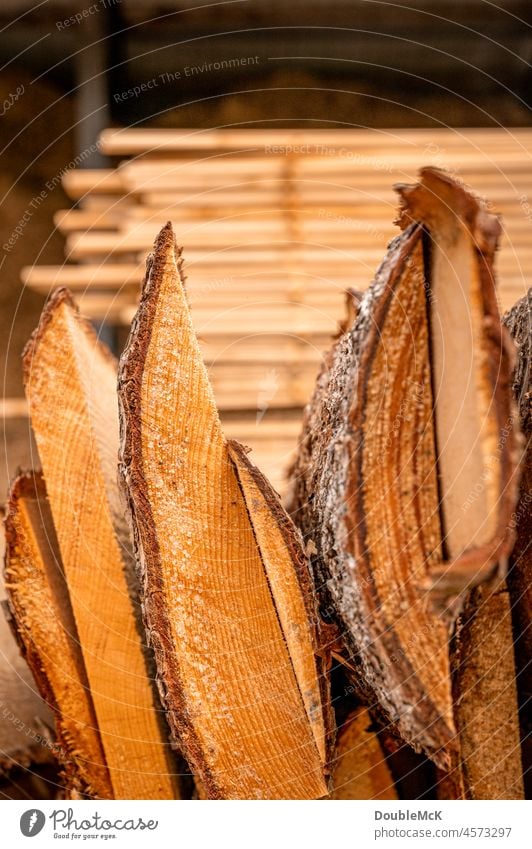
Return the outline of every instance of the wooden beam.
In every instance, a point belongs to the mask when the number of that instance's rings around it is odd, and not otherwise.
[[[100,136],[100,149],[108,155],[158,155],[162,153],[205,150],[240,150],[259,149],[269,145],[283,146],[309,144],[309,130],[285,130],[277,128],[270,130],[244,130],[152,129],[106,129]],[[437,144],[441,147],[461,147],[468,145],[476,149],[483,148],[517,147],[530,144],[531,131],[527,128],[495,129],[483,128],[449,129],[420,129],[410,130],[392,128],[381,130],[340,129],[336,130],[313,130],[311,144],[336,148],[347,147],[352,150],[366,147],[370,150],[383,147],[395,150],[399,144],[405,147],[425,146]]]
[[[173,765],[158,699],[154,690],[149,656],[139,624],[139,605],[131,560],[129,537],[126,531],[116,483],[116,460],[118,445],[118,413],[116,403],[116,367],[113,358],[98,341],[90,326],[81,320],[66,290],[59,290],[46,305],[39,325],[24,353],[25,386],[32,424],[44,472],[66,578],[101,737],[115,798],[173,798],[177,792]]]
[[[256,523],[260,517],[249,514],[248,483],[235,474],[188,312],[172,230],[169,225],[160,233],[148,265],[142,300],[121,365],[119,388],[122,423],[121,472],[134,526],[138,561],[143,573],[144,605],[166,698],[169,719],[207,793],[215,798],[315,798],[327,794],[324,772],[327,744],[320,684],[319,663],[313,655],[313,618],[290,637],[278,606],[285,591],[298,617],[311,601],[297,578],[307,567],[294,530],[265,481],[258,485],[265,504],[266,542]],[[283,589],[269,582],[270,567],[276,570]],[[288,547],[274,550],[281,537]],[[297,656],[291,640],[300,640]],[[309,689],[318,695],[307,703]],[[299,689],[305,679],[305,694]]]
[[[113,791],[105,760],[80,644],[43,479],[40,473],[31,472],[18,476],[11,486],[6,521],[6,587],[18,639],[42,695],[54,712],[56,719],[56,734],[55,751],[64,771],[66,784],[71,797],[81,794],[103,799],[113,799]]]

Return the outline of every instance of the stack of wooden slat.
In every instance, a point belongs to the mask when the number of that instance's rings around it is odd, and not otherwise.
[[[76,208],[58,212],[55,225],[66,235],[66,260],[63,266],[34,266],[24,269],[23,282],[43,294],[65,284],[75,293],[85,316],[120,327],[128,326],[137,303],[143,261],[157,230],[171,218],[179,244],[183,245],[189,300],[226,432],[254,447],[256,459],[279,490],[290,458],[303,408],[309,397],[323,352],[343,313],[345,288],[366,289],[387,243],[395,235],[393,183],[413,181],[421,164],[443,166],[492,200],[493,211],[503,214],[503,252],[498,263],[501,305],[504,310],[525,292],[531,264],[532,174],[528,167],[532,145],[532,130],[432,130],[214,130],[108,130],[100,139],[103,153],[122,159],[115,169],[69,171],[62,181]]]

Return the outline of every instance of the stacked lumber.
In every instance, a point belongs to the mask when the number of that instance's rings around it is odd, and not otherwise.
[[[113,789],[100,794],[104,778],[101,774],[71,789],[112,798],[168,798],[176,794],[173,767],[150,668],[150,658],[140,634],[140,611],[133,578],[134,571],[128,535],[119,501],[116,473],[119,427],[116,400],[116,363],[86,322],[81,319],[65,290],[60,290],[49,302],[24,353],[25,388],[58,543],[59,563],[47,528],[42,489],[33,493],[33,511],[15,482],[11,495],[13,521],[7,525],[7,585],[15,618],[24,621],[25,647],[31,665],[42,667],[61,718],[60,738],[73,738],[82,763],[107,772],[105,782]],[[38,611],[31,609],[36,591],[32,581],[41,582],[54,625],[63,637],[59,643],[45,620],[44,645],[34,644]],[[78,721],[98,730],[100,758],[96,757],[96,741],[84,747],[66,724]],[[64,695],[55,685],[60,659],[71,654],[78,673],[65,667],[60,677],[76,679],[78,693],[67,687]],[[82,693],[90,689],[92,705],[82,705]],[[53,573],[54,565],[63,577],[61,584]],[[64,610],[64,619],[57,618],[58,610]],[[68,601],[73,612],[65,610]]]
[[[400,738],[432,759],[454,784],[453,796],[472,798],[514,798],[523,792],[510,606],[505,576],[514,537],[510,521],[517,496],[518,435],[510,390],[511,342],[499,319],[494,286],[493,261],[500,230],[499,224],[471,194],[441,170],[424,168],[418,185],[399,186],[401,235],[394,240],[352,322],[328,356],[307,412],[293,476],[292,514],[304,533],[323,607],[335,614],[353,686]]]
[[[119,162],[115,168],[71,171],[64,175],[63,185],[76,207],[57,213],[55,224],[66,237],[66,263],[61,266],[32,266],[23,271],[23,283],[44,294],[64,285],[75,293],[82,313],[93,320],[127,328],[137,307],[142,265],[155,233],[171,218],[180,244],[185,245],[187,288],[194,321],[223,423],[229,422],[235,438],[252,445],[261,464],[276,488],[284,493],[284,470],[294,456],[294,427],[311,392],[324,349],[343,316],[343,292],[350,287],[364,291],[394,231],[392,220],[395,207],[392,183],[414,181],[420,161],[446,168],[491,198],[493,211],[503,213],[505,249],[498,260],[501,302],[505,310],[525,293],[532,259],[528,238],[532,185],[528,162],[532,141],[531,130],[204,130],[122,130],[104,131],[100,141],[101,151]]]
[[[333,730],[329,691],[314,592],[301,539],[275,493],[239,443],[224,436],[188,308],[173,233],[169,225],[162,230],[149,260],[141,302],[121,364],[118,396],[116,363],[63,288],[52,295],[24,355],[26,393],[43,472],[22,474],[12,483],[7,516],[6,586],[14,628],[37,685],[56,717],[56,753],[61,764],[67,797],[179,799],[184,789],[178,775],[185,757],[196,778],[198,792],[211,798],[316,798],[325,796]],[[124,499],[120,498],[116,471],[119,450]]]
[[[502,226],[477,197],[445,171],[426,166],[416,184],[398,184],[400,234],[392,242],[367,292],[347,291],[346,314],[325,358],[306,413],[291,478],[290,516],[269,481],[240,442],[226,432],[189,308],[181,254],[170,222],[163,226],[148,257],[138,308],[118,367],[64,288],[52,295],[24,355],[26,395],[43,471],[19,476],[11,487],[7,519],[6,586],[14,629],[40,692],[55,714],[56,747],[67,797],[259,799],[389,799],[436,795],[457,799],[521,798],[528,753],[521,740],[526,721],[526,671],[530,617],[526,536],[531,506],[526,472],[519,492],[522,438],[513,395],[518,396],[523,432],[528,428],[530,333],[528,299],[504,319],[521,348],[513,385],[514,346],[498,312],[493,266]],[[515,627],[525,628],[517,643],[517,669],[514,657]],[[191,772],[195,789],[178,775]]]

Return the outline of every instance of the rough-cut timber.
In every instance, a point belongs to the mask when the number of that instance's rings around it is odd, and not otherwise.
[[[514,540],[508,522],[516,497],[517,430],[513,430],[514,407],[510,391],[514,349],[509,335],[501,324],[496,297],[493,264],[501,229],[498,219],[487,213],[479,200],[448,176],[434,169],[422,169],[420,183],[413,186],[396,186],[401,200],[399,223],[406,228],[414,221],[425,226],[423,275],[426,282],[430,336],[430,361],[440,498],[440,515],[443,537],[443,563],[431,567],[428,582],[434,594],[446,600],[490,576],[496,566],[508,556]]]
[[[63,768],[67,787],[71,791],[101,798],[112,798],[112,790],[106,765],[76,629],[43,480],[39,472],[18,475],[11,486],[6,517],[6,590],[18,640],[41,694],[54,712],[56,719],[56,738],[54,750]]]
[[[510,392],[511,343],[498,318],[492,266],[500,225],[471,194],[437,169],[423,169],[418,186],[400,186],[402,234],[391,243],[387,254],[351,325],[328,355],[307,413],[293,476],[292,515],[302,531],[325,609],[336,617],[360,692],[409,744],[428,753],[441,767],[450,767],[458,753],[448,649],[448,627],[471,586],[494,577],[511,547],[513,536],[508,524],[515,498],[516,439],[512,426]]]
[[[316,611],[306,612],[312,601],[308,578],[300,582],[307,567],[296,532],[259,473],[247,462],[240,446],[226,444],[190,317],[172,228],[169,224],[160,232],[148,264],[142,299],[120,367],[119,394],[121,409],[121,472],[131,513],[141,577],[147,630],[154,648],[161,690],[172,728],[206,793],[210,798],[316,798],[328,793],[324,774],[327,744],[327,691],[319,676],[321,665],[313,658]]]
[[[460,751],[457,767],[450,773],[457,785],[456,796],[480,800],[523,798],[523,782],[510,601],[503,581],[502,586],[493,590],[489,587],[479,586],[472,590],[457,623],[457,629],[452,641],[453,692],[455,697],[455,718],[459,733]]]
[[[316,601],[306,558],[299,533],[283,507],[278,496],[260,470],[250,462],[245,449],[236,441],[229,440],[227,446],[246,506],[277,614],[290,657],[293,669],[320,757],[325,764],[329,755],[332,718],[327,677],[326,645],[320,645],[320,634]]]
[[[372,727],[372,721],[367,709],[359,708],[349,715],[338,732],[335,756],[332,765],[333,790],[330,794],[331,799],[341,800],[356,799],[379,800],[392,800],[397,798],[394,782],[378,738]]]
[[[136,583],[117,485],[118,415],[116,395],[116,364],[87,323],[81,319],[66,290],[59,290],[46,305],[39,325],[24,353],[24,377],[32,424],[40,456],[69,593],[105,757],[115,798],[173,798],[176,792],[163,713],[150,676],[149,657],[141,630]]]
[[[3,575],[0,579],[0,619],[0,777],[19,767],[26,768],[30,763],[39,764],[55,761],[51,750],[53,746],[52,737],[53,715],[38,693],[28,665],[23,658],[10,625]],[[0,558],[3,562],[5,548],[4,522],[0,526]]]
[[[521,735],[523,742],[523,762],[526,797],[532,797],[532,570],[532,350],[532,289],[526,296],[516,303],[503,319],[517,346],[517,357],[513,388],[518,408],[521,427],[526,442],[521,473],[519,502],[511,518],[511,526],[516,529],[516,540],[510,562],[507,579],[514,627],[517,680],[520,709]]]

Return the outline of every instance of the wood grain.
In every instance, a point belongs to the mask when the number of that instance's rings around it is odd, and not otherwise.
[[[130,545],[117,486],[118,421],[115,362],[86,322],[80,318],[66,290],[59,290],[46,306],[41,322],[24,353],[25,385],[30,414],[50,500],[66,578],[101,737],[115,798],[173,798],[177,793],[161,709],[154,692],[147,651],[139,624],[139,606],[130,557]]]
[[[349,714],[339,731],[334,760],[332,766],[333,788],[328,798],[336,800],[394,800],[398,798],[393,779],[375,731],[371,729],[372,721],[367,709],[360,708]]]
[[[148,263],[142,299],[121,364],[119,382],[122,433],[121,470],[134,526],[138,562],[142,573],[144,607],[170,723],[205,791],[212,798],[315,798],[327,794],[324,767],[299,686],[264,564],[224,436],[189,314],[172,230],[169,224],[160,233]]]
[[[493,258],[499,232],[498,223],[464,187],[437,169],[422,169],[418,185],[397,187],[401,197],[400,222],[405,231],[391,245],[370,289],[362,299],[353,322],[328,354],[307,413],[293,475],[292,515],[315,553],[311,560],[317,585],[322,588],[322,606],[336,617],[360,696],[415,749],[424,751],[440,766],[449,770],[456,762],[461,743],[451,684],[448,633],[472,586],[497,579],[514,542],[509,520],[517,495],[518,430],[514,422],[510,392],[511,343],[499,320],[494,287]],[[454,349],[454,327],[457,340],[470,336],[462,351]]]
[[[17,476],[11,487],[6,520],[6,587],[19,641],[43,697],[56,714],[56,753],[63,767],[67,787],[71,791],[105,799],[114,798],[103,751],[75,623],[43,479],[39,473],[31,472]]]

